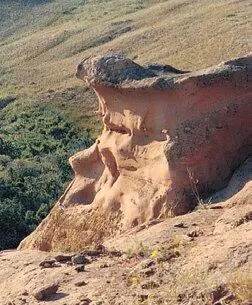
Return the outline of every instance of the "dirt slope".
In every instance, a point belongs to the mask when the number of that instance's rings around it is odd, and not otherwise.
[[[252,186],[251,181],[246,183],[242,190],[225,202],[204,206],[189,214],[170,219],[158,224],[147,227],[139,227],[118,239],[107,241],[104,245],[107,250],[96,256],[85,256],[92,260],[90,264],[85,265],[85,272],[76,272],[75,267],[62,263],[57,267],[42,269],[39,265],[44,259],[53,258],[57,254],[35,251],[9,251],[0,253],[0,279],[1,305],[38,304],[33,295],[35,290],[46,284],[59,283],[59,288],[57,293],[50,296],[39,304],[79,305],[88,304],[124,305],[147,304],[167,304],[171,305],[180,304],[194,305],[227,304],[250,304],[252,287],[252,228],[251,223],[252,203],[251,196]],[[251,161],[249,166],[247,162],[246,168],[251,170]],[[75,285],[84,281],[79,287]],[[121,252],[110,251],[114,249]]]

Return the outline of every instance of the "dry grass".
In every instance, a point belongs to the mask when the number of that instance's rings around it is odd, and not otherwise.
[[[134,0],[90,1],[86,4],[78,0],[72,1],[60,0],[31,8],[23,7],[19,13],[23,19],[16,19],[16,28],[11,36],[3,37],[0,48],[3,85],[10,88],[19,87],[21,92],[35,94],[51,89],[63,89],[80,83],[74,77],[74,68],[81,58],[91,53],[95,54],[112,50],[122,50],[129,57],[136,58],[142,64],[156,61],[167,62],[185,69],[192,69],[201,68],[244,53],[249,52],[249,1],[211,0],[172,0],[168,1]],[[1,36],[9,27],[11,20],[2,24]]]
[[[130,245],[131,246],[127,248],[125,253],[128,259],[135,257],[148,257],[150,255],[151,251],[151,249],[147,246],[140,242],[135,241],[134,243]]]
[[[252,275],[251,270],[252,272],[251,265],[249,270],[238,269],[230,278],[228,284],[229,288],[240,301],[251,301],[252,299]]]
[[[43,0],[44,4],[29,6],[14,2],[4,1],[0,3],[0,81],[1,95],[15,94],[20,96],[21,100],[40,98],[41,94],[50,90],[63,91],[83,85],[74,77],[75,67],[82,58],[90,54],[97,54],[110,51],[121,51],[141,64],[146,64],[152,62],[166,62],[183,69],[195,69],[202,68],[245,53],[250,50],[249,31],[251,21],[249,15],[250,1],[220,0],[117,0],[106,1],[92,0],[87,1],[79,0]],[[77,122],[82,120],[79,109],[93,104],[94,99],[84,94],[85,104],[81,102],[73,105],[69,103],[65,107]],[[60,108],[61,104],[56,102],[56,106]]]

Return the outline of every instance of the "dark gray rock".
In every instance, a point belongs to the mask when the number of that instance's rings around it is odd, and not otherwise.
[[[75,264],[89,264],[90,262],[91,261],[82,254],[76,254],[78,255],[74,255],[71,259],[72,263]]]

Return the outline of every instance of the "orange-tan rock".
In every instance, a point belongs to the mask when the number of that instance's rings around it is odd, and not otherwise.
[[[93,146],[70,157],[70,163],[75,173],[74,179],[49,215],[32,234],[21,243],[20,248],[37,248],[43,250],[74,250],[79,249],[92,242],[98,242],[106,237],[118,234],[135,226],[154,220],[161,220],[170,216],[182,214],[189,211],[200,201],[226,186],[233,172],[252,152],[251,143],[252,109],[251,105],[252,95],[252,55],[230,61],[205,70],[191,73],[178,70],[170,66],[152,65],[148,67],[142,67],[120,55],[107,55],[100,57],[92,57],[85,60],[78,66],[77,77],[86,81],[94,90],[99,100],[98,112],[102,117],[104,128],[102,133]]]

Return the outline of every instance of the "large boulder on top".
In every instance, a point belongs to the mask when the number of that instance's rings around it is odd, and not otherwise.
[[[98,114],[103,118],[104,130],[93,146],[70,157],[70,163],[75,173],[74,179],[49,215],[32,234],[21,243],[20,248],[37,248],[43,250],[62,249],[77,250],[92,242],[99,242],[106,237],[120,233],[135,226],[156,219],[160,219],[188,212],[200,201],[226,186],[234,170],[251,154],[252,124],[251,108],[252,92],[252,54],[201,71],[193,72],[184,72],[167,65],[154,65],[143,67],[120,55],[109,55],[87,58],[78,66],[77,77],[88,83],[94,90],[99,100]]]

